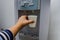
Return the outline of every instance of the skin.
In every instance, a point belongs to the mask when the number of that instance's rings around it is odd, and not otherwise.
[[[14,38],[18,32],[25,26],[29,24],[33,23],[33,20],[29,20],[26,18],[29,18],[25,15],[24,15],[20,17],[17,23],[13,26],[8,29],[13,33]]]

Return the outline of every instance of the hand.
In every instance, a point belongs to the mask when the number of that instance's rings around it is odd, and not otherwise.
[[[33,20],[29,20],[26,18],[29,18],[25,15],[24,15],[20,17],[17,23],[17,25],[19,25],[20,27],[20,25],[24,26],[30,24],[34,22]]]

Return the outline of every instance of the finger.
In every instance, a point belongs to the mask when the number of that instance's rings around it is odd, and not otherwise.
[[[28,20],[28,24],[34,23],[34,21],[32,20]]]
[[[23,16],[23,17],[28,20],[28,16],[26,15]]]
[[[27,16],[28,15],[24,15],[22,16],[26,18]]]

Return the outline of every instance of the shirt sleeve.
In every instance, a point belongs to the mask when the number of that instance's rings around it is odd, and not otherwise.
[[[0,33],[0,40],[13,40],[13,35],[11,31],[9,30],[5,30],[1,32]]]

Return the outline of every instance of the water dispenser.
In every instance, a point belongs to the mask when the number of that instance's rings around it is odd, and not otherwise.
[[[40,19],[39,21],[40,13],[40,0],[18,0],[18,18],[22,15],[27,15],[29,19],[35,20],[34,21],[34,23],[30,24],[25,27],[19,32],[19,36],[20,40],[39,40],[39,25]]]

